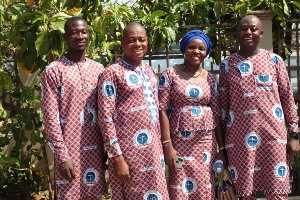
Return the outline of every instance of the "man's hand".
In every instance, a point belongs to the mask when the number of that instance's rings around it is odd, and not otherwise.
[[[70,158],[70,160],[68,160],[60,164],[60,170],[62,174],[63,178],[69,181],[72,181],[73,178],[74,180],[76,176],[75,171],[75,167],[73,162]]]
[[[129,167],[124,159],[125,158],[121,155],[113,158],[114,160],[114,165],[116,176],[119,180],[123,182],[124,184],[129,182],[130,180]]]
[[[299,140],[292,137],[291,136],[288,140],[287,145],[286,149],[287,147],[288,160],[292,159],[293,156],[299,151],[300,151],[300,147]]]

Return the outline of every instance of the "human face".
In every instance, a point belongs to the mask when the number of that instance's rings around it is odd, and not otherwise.
[[[239,42],[241,50],[242,49],[249,49],[258,48],[259,43],[263,33],[261,21],[256,17],[254,16],[246,16],[246,17],[242,19],[238,27],[237,38],[238,43]]]
[[[147,51],[148,47],[148,39],[146,33],[144,29],[139,27],[133,27],[129,30],[128,30],[121,40],[122,47],[123,47],[125,52],[124,57],[125,61],[131,64],[138,66],[141,64],[143,58]]]
[[[88,26],[86,22],[82,20],[77,20],[79,21],[70,21],[67,26],[66,31],[64,35],[64,39],[66,40],[68,46],[68,50],[71,51],[84,51],[88,45],[89,41],[89,35]]]
[[[203,61],[205,59],[206,55],[207,52],[205,43],[201,40],[199,39],[195,39],[191,41],[190,41],[186,47],[185,52],[185,63],[189,65],[195,66],[199,66]]]

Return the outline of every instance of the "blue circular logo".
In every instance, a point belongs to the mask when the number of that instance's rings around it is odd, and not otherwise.
[[[237,179],[236,178],[236,174],[234,169],[230,169],[230,173],[233,180]]]
[[[114,87],[111,85],[106,85],[105,90],[106,88],[106,92],[108,96],[113,96],[115,91],[114,92]]]
[[[199,97],[200,93],[199,89],[195,88],[191,88],[189,91],[189,95],[194,98]]]
[[[92,112],[90,112],[89,115],[89,121],[93,122],[92,121],[94,120],[94,116]]]
[[[87,173],[85,179],[86,177],[86,182],[90,183],[94,181],[96,178],[96,176],[94,172],[89,172]]]
[[[159,83],[159,85],[164,85],[166,81],[166,80],[165,76],[161,76]]]
[[[260,81],[262,82],[265,83],[269,81],[270,77],[269,75],[258,75],[259,82]]]
[[[285,166],[281,166],[279,167],[278,167],[277,171],[278,175],[282,177],[286,176],[286,171],[287,171]]]
[[[247,63],[242,63],[241,65],[240,63],[239,69],[240,67],[240,71],[245,73],[249,71],[250,67],[251,66]]]
[[[185,189],[189,192],[193,190],[194,186],[193,182],[189,180],[187,180],[185,184]]]
[[[226,71],[226,64],[225,63],[221,63],[221,67],[224,72]]]
[[[272,61],[276,64],[280,63],[279,62],[279,59],[275,54],[272,58]]]
[[[197,106],[192,106],[191,110],[192,114],[196,115],[200,115],[201,113],[201,107]]]
[[[282,116],[282,109],[279,107],[278,106],[275,110],[275,113],[277,117],[281,118]]]
[[[227,123],[230,123],[231,121],[231,115],[229,115],[228,114]]]
[[[208,158],[207,154],[205,152],[204,154],[204,162],[206,162]]]
[[[186,132],[181,132],[181,136],[185,137],[186,138],[190,136],[191,135],[191,131],[184,131]]]
[[[150,194],[149,196],[148,194],[147,200],[158,200],[158,196],[155,194]]]
[[[248,142],[249,146],[253,146],[252,147],[256,145],[258,143],[258,139],[257,136],[253,136],[255,135],[248,137]]]
[[[147,143],[148,137],[149,136],[145,133],[140,133],[137,137],[137,142],[141,144],[143,144]]]
[[[138,82],[138,77],[134,74],[130,74],[129,77],[129,81],[133,84],[137,84]]]

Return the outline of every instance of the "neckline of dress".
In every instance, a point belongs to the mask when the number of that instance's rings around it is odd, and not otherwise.
[[[174,67],[175,66],[172,67],[175,74],[181,79],[188,82],[188,83],[193,84],[201,84],[208,80],[208,77],[209,73],[207,73],[206,77],[200,82],[192,82],[183,78],[177,71]]]

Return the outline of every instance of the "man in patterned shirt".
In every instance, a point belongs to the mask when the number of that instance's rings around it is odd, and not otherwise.
[[[160,127],[158,117],[158,109],[157,78],[153,69],[148,65],[143,63],[143,58],[147,50],[148,44],[148,40],[145,29],[139,23],[131,23],[125,28],[121,42],[122,46],[125,50],[124,57],[112,65],[106,68],[105,72],[101,75],[98,86],[98,120],[109,157],[109,171],[112,200],[121,200],[125,199],[132,200],[146,200],[150,199],[161,200],[165,200],[169,199],[166,184],[163,153],[160,136]]]
[[[65,24],[65,32],[64,37],[68,46],[68,50],[66,54],[46,67],[45,71],[42,74],[42,107],[44,118],[44,126],[50,146],[54,152],[55,160],[55,176],[58,195],[60,200],[101,199],[102,194],[106,193],[105,172],[103,159],[104,155],[104,149],[101,134],[96,122],[97,114],[97,83],[99,75],[105,70],[102,65],[85,57],[85,50],[89,42],[89,38],[88,25],[84,19],[77,17],[72,17]]]
[[[220,95],[223,127],[226,132],[226,149],[232,178],[235,184],[236,191],[238,196],[244,199],[255,199],[255,191],[263,191],[267,200],[286,200],[290,192],[289,175],[289,160],[299,149],[298,117],[291,86],[286,68],[284,62],[280,56],[266,50],[259,48],[259,43],[263,33],[262,24],[260,20],[254,15],[248,15],[239,22],[237,34],[237,40],[240,45],[240,50],[224,60],[221,65],[220,70]],[[290,134],[289,139],[286,130],[286,123]]]

